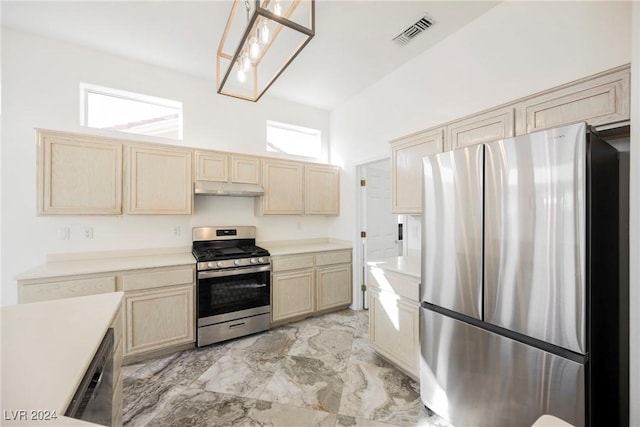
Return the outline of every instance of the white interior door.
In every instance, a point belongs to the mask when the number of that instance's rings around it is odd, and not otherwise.
[[[391,213],[391,176],[387,161],[381,165],[376,164],[365,167],[366,179],[365,191],[366,195],[366,220],[365,224],[366,238],[365,244],[366,250],[366,261],[399,256],[398,231],[398,222],[397,215]]]
[[[361,165],[359,169],[361,179],[367,183],[361,187],[361,211],[359,217],[359,227],[360,231],[366,232],[366,237],[362,239],[360,250],[360,267],[361,283],[367,286],[366,267],[368,261],[398,256],[402,254],[402,243],[398,239],[398,216],[391,213],[391,171],[390,160],[389,158]],[[360,293],[363,308],[368,308],[366,290]]]

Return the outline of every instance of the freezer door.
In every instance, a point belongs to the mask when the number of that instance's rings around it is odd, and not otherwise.
[[[517,427],[529,427],[543,414],[553,415],[575,426],[585,426],[585,370],[583,365],[429,310],[421,307],[420,317],[421,349],[420,384],[422,401],[430,409],[456,426]]]
[[[476,318],[480,320],[482,305],[482,201],[483,181],[482,177],[483,155],[483,145],[477,145],[423,158],[423,179],[422,252],[422,277],[421,300]]]
[[[484,247],[485,321],[582,354],[586,354],[586,291],[585,244],[586,140],[586,127],[584,123],[485,144],[485,242]]]

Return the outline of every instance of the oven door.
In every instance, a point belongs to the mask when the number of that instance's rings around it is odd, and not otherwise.
[[[240,317],[245,317],[270,312],[270,265],[264,265],[255,267],[232,269],[220,271],[203,271],[198,273],[197,287],[198,291],[197,307],[198,317],[198,327],[210,325],[234,319]]]

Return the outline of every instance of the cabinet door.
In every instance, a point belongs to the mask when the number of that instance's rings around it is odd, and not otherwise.
[[[189,285],[155,290],[126,293],[124,298],[125,310],[125,331],[126,336],[124,354],[125,356],[164,348],[180,344],[195,342],[194,302],[193,285]]]
[[[624,68],[599,74],[588,79],[568,84],[540,94],[521,102],[517,106],[516,126],[518,135],[581,121],[585,121],[591,125],[596,126],[630,119],[630,72],[629,67]]]
[[[351,264],[346,265],[338,265],[330,267],[325,267],[317,268],[316,273],[317,310],[322,310],[335,307],[349,305],[352,301],[352,283]]]
[[[92,137],[46,131],[38,131],[39,147],[38,182],[38,213],[47,215],[52,214],[121,214],[122,186],[122,144]]]
[[[231,177],[230,181],[235,183],[256,184],[261,184],[260,163],[260,159],[256,157],[233,155],[230,156],[231,171]]]
[[[446,127],[446,150],[450,150],[513,136],[514,134],[514,108],[508,107],[490,111],[477,115],[456,121]]]
[[[263,162],[263,183],[265,187],[265,194],[258,199],[259,207],[258,213],[263,214],[304,214],[303,195],[303,179],[304,167],[302,163],[265,159]]]
[[[228,170],[228,155],[225,153],[221,153],[209,151],[195,151],[195,179],[201,181],[208,181],[227,182],[229,177]]]
[[[332,215],[339,215],[339,170],[336,166],[313,165],[305,165],[305,214]]]
[[[309,269],[286,273],[274,273],[272,276],[272,321],[274,322],[290,318],[309,314],[314,312],[314,290],[313,270]]]
[[[374,350],[393,362],[416,379],[418,378],[419,334],[419,304],[399,298],[394,294],[380,290],[374,287],[369,288],[369,330],[370,344]]]
[[[128,200],[127,213],[132,214],[192,214],[192,198],[193,190],[192,186],[191,151],[174,148],[163,148],[133,145],[128,147]]]
[[[436,129],[414,134],[407,137],[392,141],[392,213],[410,213],[419,214],[422,210],[422,157],[441,152],[443,151],[443,128]]]

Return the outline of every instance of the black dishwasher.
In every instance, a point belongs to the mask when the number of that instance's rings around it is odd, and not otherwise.
[[[113,355],[114,335],[113,328],[109,328],[102,341],[81,382],[65,414],[70,417],[83,420],[102,425],[111,426],[112,422],[113,367]]]

